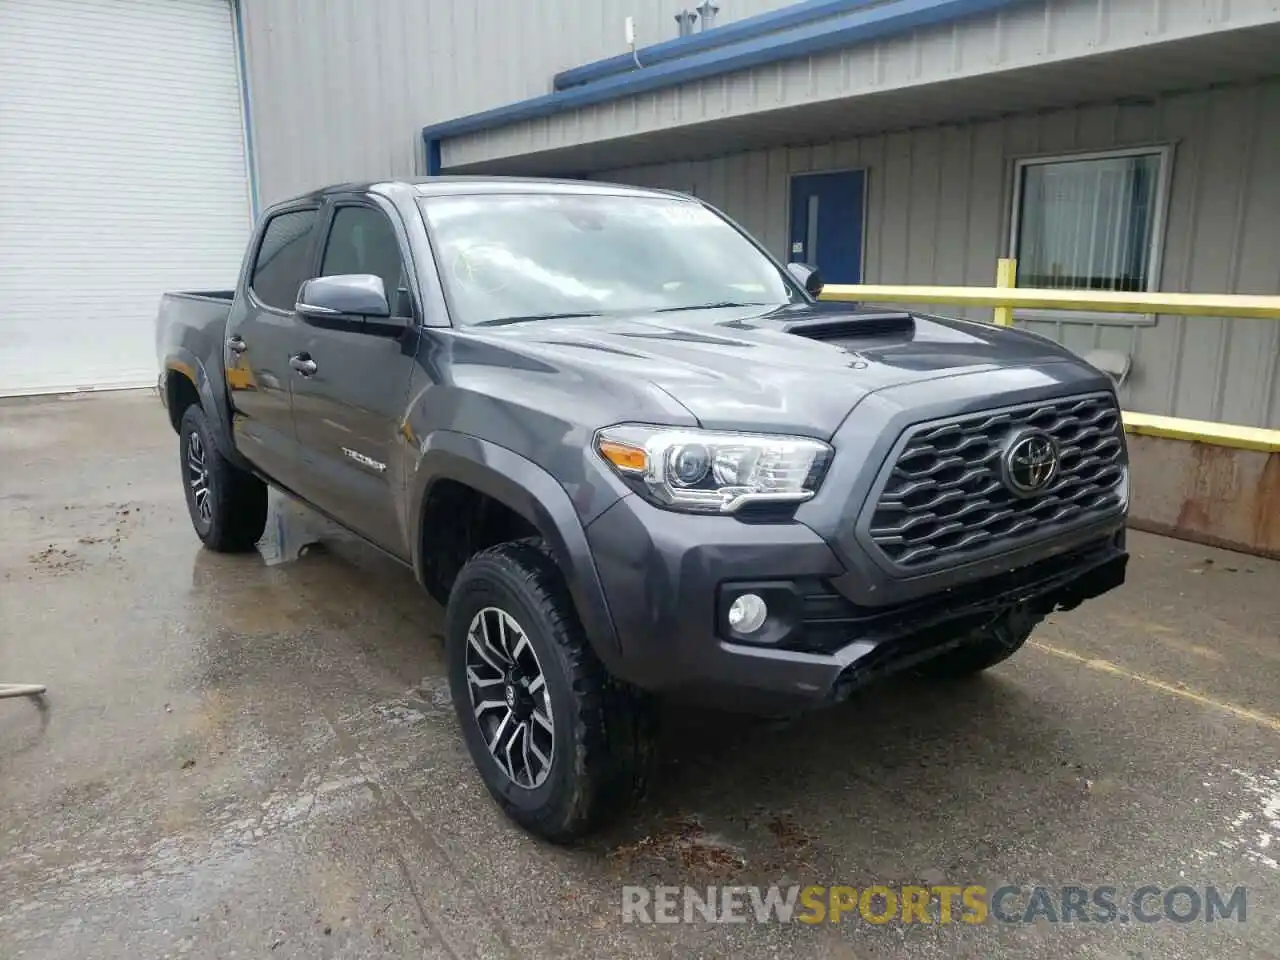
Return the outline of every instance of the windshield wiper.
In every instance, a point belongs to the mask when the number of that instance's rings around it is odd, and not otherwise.
[[[770,304],[758,302],[720,301],[714,302],[654,309],[654,313],[686,311],[704,309],[730,308],[741,307],[770,306]]]
[[[504,325],[542,320],[594,317],[602,316],[599,312],[561,312],[496,318],[480,321],[472,325],[478,327]]]

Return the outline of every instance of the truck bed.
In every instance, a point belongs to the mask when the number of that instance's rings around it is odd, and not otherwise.
[[[212,364],[217,368],[222,367],[222,351],[226,325],[234,297],[233,290],[215,290],[211,291],[187,291],[166,293],[161,297],[156,324],[156,344],[158,357],[162,365],[165,357],[182,356],[193,359],[204,365]]]

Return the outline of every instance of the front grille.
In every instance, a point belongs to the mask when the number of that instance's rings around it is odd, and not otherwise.
[[[1052,535],[1117,511],[1122,507],[1123,451],[1121,416],[1112,394],[1099,394],[1067,398],[918,425],[911,428],[885,478],[869,524],[870,541],[894,564],[916,572],[951,565],[1010,549],[1028,541]],[[1017,497],[1002,480],[1001,459],[1012,436],[1031,427],[1051,435],[1059,445],[1059,472],[1042,493]]]

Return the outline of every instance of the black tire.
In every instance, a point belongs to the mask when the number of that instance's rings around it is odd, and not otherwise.
[[[970,676],[985,670],[1009,658],[1023,646],[1043,617],[1023,609],[1015,609],[1003,615],[991,625],[972,631],[962,644],[937,657],[925,661],[915,669],[919,675],[933,679],[952,679]]]
[[[267,513],[267,489],[264,481],[226,461],[219,449],[207,419],[200,407],[194,404],[186,408],[180,422],[180,465],[187,506],[194,529],[205,546],[217,552],[242,552],[252,549],[264,532]],[[204,464],[202,469],[197,467],[197,462]]]
[[[643,792],[652,763],[656,738],[656,712],[649,697],[609,676],[587,640],[559,568],[538,540],[503,543],[477,553],[466,563],[453,586],[446,612],[446,643],[451,694],[468,749],[487,789],[507,815],[526,829],[556,843],[584,836],[608,817],[626,810]],[[528,642],[523,657],[531,647],[549,699],[537,701],[552,721],[549,766],[540,764],[544,779],[539,783],[520,783],[490,752],[484,723],[494,724],[493,711],[502,712],[500,703],[479,719],[472,704],[472,683],[468,678],[469,632],[483,610],[486,618],[505,612]],[[525,737],[533,736],[533,718],[527,718]],[[518,680],[504,682],[504,688],[520,684]],[[479,701],[499,696],[496,690]],[[510,758],[514,735],[506,749]]]

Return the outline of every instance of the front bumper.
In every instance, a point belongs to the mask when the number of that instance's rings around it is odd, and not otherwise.
[[[749,523],[731,518],[677,514],[656,508],[635,496],[626,496],[588,526],[587,535],[618,637],[621,656],[608,664],[616,675],[647,690],[685,693],[749,711],[783,711],[840,699],[865,683],[909,667],[958,645],[965,633],[1002,611],[1020,606],[1037,614],[1073,606],[1123,583],[1126,559],[1122,516],[1076,532],[1071,538],[1042,546],[1038,557],[1028,563],[1022,556],[1005,570],[904,601],[874,607],[855,602],[860,592],[846,589],[849,571],[826,542],[804,523]],[[770,645],[736,642],[725,623],[726,600],[747,588],[777,587],[795,600],[773,605],[788,622],[765,632],[775,640]]]

